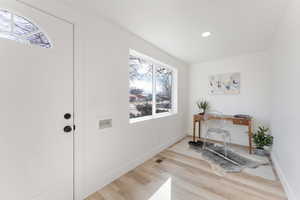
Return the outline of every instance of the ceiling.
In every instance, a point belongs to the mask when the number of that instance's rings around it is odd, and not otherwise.
[[[288,0],[87,0],[83,1],[77,0],[72,0],[73,3],[83,7],[87,7],[95,10],[104,16],[158,47],[173,56],[191,64],[201,62],[218,59],[226,57],[261,51],[269,47],[278,24],[288,2]],[[212,36],[205,38],[201,37],[201,34],[207,31],[211,32]]]

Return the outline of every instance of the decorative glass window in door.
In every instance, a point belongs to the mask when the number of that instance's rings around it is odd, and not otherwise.
[[[12,40],[27,44],[39,45],[40,46],[45,48],[49,48],[52,46],[51,45],[48,39],[44,33],[34,24],[25,18],[14,14],[6,10],[4,10],[0,9],[0,38],[3,38]]]

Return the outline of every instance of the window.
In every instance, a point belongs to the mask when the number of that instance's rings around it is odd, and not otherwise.
[[[51,45],[48,39],[44,33],[34,24],[28,20],[23,17],[13,14],[6,10],[1,10],[0,8],[0,38],[3,38],[12,40],[27,44],[39,45],[40,46],[45,48],[49,48],[52,46]]]
[[[137,52],[133,50],[130,50],[129,61],[129,117],[131,122],[154,118],[168,115],[176,113],[176,81],[177,71],[173,68],[169,66]]]

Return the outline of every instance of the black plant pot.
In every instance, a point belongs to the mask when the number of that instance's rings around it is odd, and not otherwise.
[[[206,111],[205,109],[204,111],[199,113],[199,115],[204,115]]]
[[[255,154],[261,156],[269,156],[270,154],[271,153],[263,148],[256,148],[254,151]]]

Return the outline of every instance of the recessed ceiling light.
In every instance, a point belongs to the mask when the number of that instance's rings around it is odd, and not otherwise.
[[[208,37],[212,34],[209,32],[203,32],[202,35],[202,37]]]

